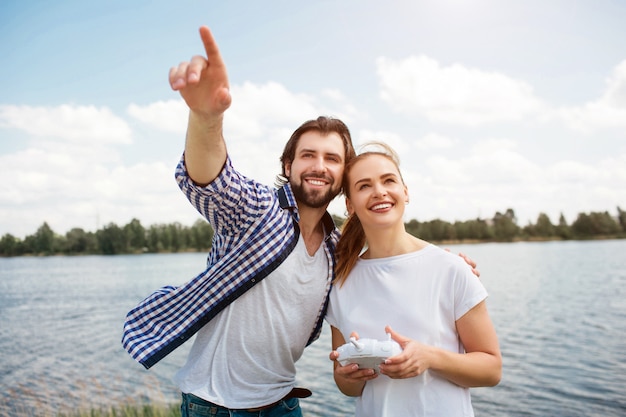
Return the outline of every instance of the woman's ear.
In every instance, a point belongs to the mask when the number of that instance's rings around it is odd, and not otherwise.
[[[354,213],[354,209],[349,199],[349,198],[346,197],[345,200],[346,208],[346,212],[347,210],[348,215],[352,215]]]

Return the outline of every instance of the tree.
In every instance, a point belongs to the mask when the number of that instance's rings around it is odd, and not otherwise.
[[[537,221],[533,229],[536,236],[545,237],[551,237],[555,235],[555,228],[550,219],[548,215],[544,213],[540,213],[537,219]]]
[[[102,254],[111,255],[124,253],[126,245],[125,236],[123,230],[113,223],[110,223],[102,229],[96,232],[96,237]]]
[[[457,238],[462,241],[466,239],[470,239],[472,237],[471,235],[470,222],[466,221],[463,222],[459,221],[455,221],[454,225],[453,225]]]
[[[183,246],[184,240],[182,231],[182,227],[180,223],[176,222],[177,223],[170,224],[166,226],[170,240],[169,250],[174,252],[178,252]]]
[[[590,216],[594,229],[594,234],[599,235],[612,235],[619,232],[620,227],[614,218],[606,211],[604,212],[592,212]]]
[[[511,241],[517,236],[519,232],[519,228],[516,223],[517,221],[513,209],[510,208],[503,214],[497,211],[493,219],[494,236],[497,240],[504,241]]]
[[[125,235],[127,249],[132,252],[139,251],[143,251],[146,246],[146,232],[144,228],[139,220],[134,217],[129,224],[125,225],[123,230]]]
[[[618,215],[618,222],[621,228],[622,233],[623,232],[626,232],[626,211],[622,211],[618,205],[617,209]]]
[[[146,244],[149,252],[153,253],[157,253],[163,250],[163,246],[160,237],[160,232],[159,227],[155,225],[151,225],[147,233],[147,240]]]
[[[34,235],[33,248],[34,253],[40,254],[44,254],[49,255],[54,253],[54,233],[48,224],[45,221],[38,229]]]
[[[616,221],[612,218],[608,212],[591,212],[590,214],[580,213],[572,225],[572,229],[575,235],[581,237],[586,238],[594,236],[601,236],[612,235],[618,233],[620,227]]]
[[[561,213],[559,218],[559,222],[557,226],[555,228],[555,235],[563,239],[567,240],[572,238],[572,231],[565,218],[563,214],[564,213]]]
[[[472,238],[482,240],[488,240],[494,237],[493,233],[493,229],[489,227],[488,223],[483,219],[478,218],[469,222],[469,234]]]
[[[423,224],[424,228],[428,231],[427,233],[430,237],[429,239],[436,241],[441,241],[451,239],[450,227],[450,223],[443,221],[439,219],[435,219],[430,221]]]
[[[416,237],[421,237],[420,234],[420,224],[416,219],[412,219],[407,223],[405,223],[405,228],[407,232]]]
[[[96,239],[93,233],[88,233],[80,228],[73,228],[65,234],[65,246],[64,252],[70,254],[79,254],[92,253],[96,251],[98,246]]]
[[[574,234],[580,237],[590,237],[593,233],[593,225],[591,219],[589,215],[585,213],[579,213],[577,218],[572,224],[572,230]]]
[[[211,245],[214,233],[212,228],[208,222],[202,219],[198,219],[193,225],[191,229],[191,233],[193,238],[193,247],[198,251],[212,247]]]
[[[19,240],[11,234],[5,234],[0,240],[0,255],[5,256],[13,256],[18,255],[18,248]]]

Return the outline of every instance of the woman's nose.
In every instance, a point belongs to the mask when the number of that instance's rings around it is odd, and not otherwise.
[[[376,183],[373,186],[374,195],[377,196],[384,196],[387,194],[387,190],[386,189],[382,184]]]

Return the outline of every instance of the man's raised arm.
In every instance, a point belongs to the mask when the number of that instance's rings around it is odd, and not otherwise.
[[[226,146],[223,136],[223,114],[229,108],[231,101],[227,71],[214,38],[208,27],[204,26],[200,28],[200,34],[206,53],[206,57],[198,55],[194,56],[189,62],[181,62],[178,66],[170,69],[169,80],[172,89],[179,92],[190,109],[185,149],[185,163],[191,179],[198,184],[205,185],[209,183],[218,176],[225,162],[227,153]]]

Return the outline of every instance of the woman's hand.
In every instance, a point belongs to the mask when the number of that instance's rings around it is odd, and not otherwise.
[[[430,361],[432,357],[433,347],[418,342],[408,338],[396,332],[388,325],[385,330],[400,346],[404,350],[399,354],[388,358],[384,363],[380,365],[380,373],[386,375],[391,378],[398,379],[409,378],[421,375],[424,372],[431,367]]]
[[[358,364],[348,364],[343,366],[338,362],[339,353],[336,349],[346,343],[342,333],[336,328],[331,325],[332,343],[333,350],[329,353],[329,358],[333,363],[334,368],[333,373],[334,379],[338,388],[344,395],[351,396],[360,396],[367,380],[375,379],[378,375],[373,369],[359,369]],[[354,332],[349,336],[358,338],[358,334]]]

